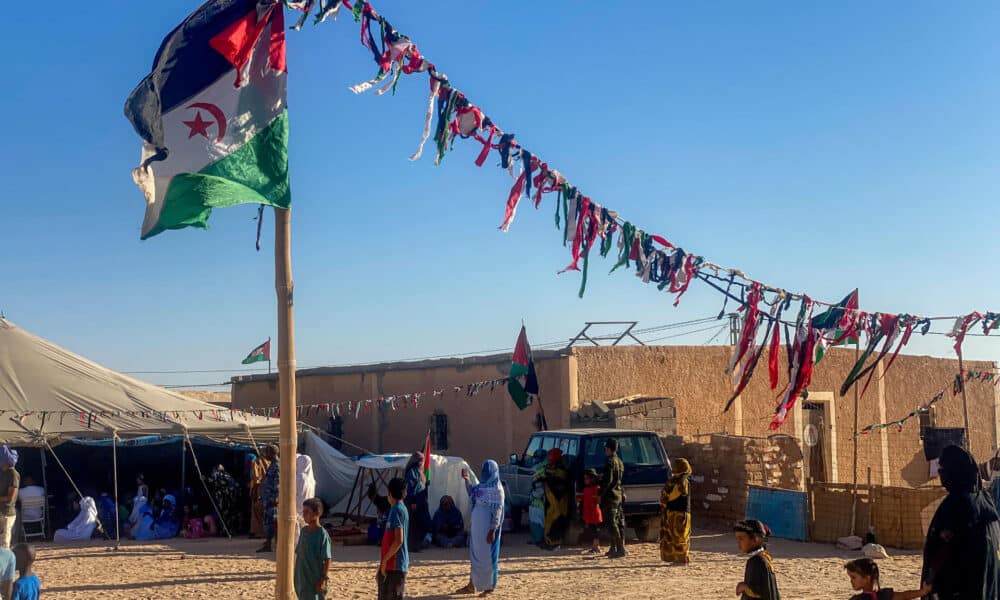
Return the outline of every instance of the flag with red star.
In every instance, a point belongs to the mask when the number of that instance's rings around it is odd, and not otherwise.
[[[287,148],[286,70],[283,8],[279,0],[209,0],[174,29],[161,44],[151,71],[132,92],[125,104],[125,114],[143,141],[140,165],[133,172],[133,178],[145,196],[147,206],[141,234],[142,240],[167,230],[192,226],[205,228],[212,209],[250,202],[284,208],[290,205]]]

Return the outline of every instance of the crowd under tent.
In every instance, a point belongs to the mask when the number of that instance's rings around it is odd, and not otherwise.
[[[101,454],[100,447],[110,448],[110,462],[101,457],[104,472],[110,471],[116,496],[132,491],[134,474],[118,472],[118,452],[129,439],[146,438],[132,443],[132,447],[154,444],[154,438],[168,444],[184,443],[190,451],[193,465],[201,476],[194,444],[198,440],[201,446],[210,441],[228,447],[256,447],[257,443],[277,441],[280,429],[278,420],[224,408],[188,397],[111,370],[53,344],[18,327],[6,319],[0,318],[0,442],[13,447],[46,449],[77,495],[83,494],[61,457],[67,453],[61,449],[58,453],[52,447],[71,441],[86,445],[85,440],[105,440],[90,444],[90,452],[72,453],[76,456]],[[37,457],[44,478],[46,454]],[[178,453],[175,465],[186,465]]]
[[[369,484],[374,483],[379,494],[386,495],[386,485],[392,477],[402,477],[411,454],[367,454],[355,457],[349,457],[340,452],[311,431],[305,431],[302,435],[306,452],[313,461],[317,495],[331,508],[332,513],[358,520],[378,515],[374,506],[367,498],[366,494]],[[462,513],[468,528],[471,506],[462,471],[467,470],[472,484],[478,483],[477,473],[462,458],[432,454],[428,501],[431,514],[437,509],[442,496],[451,495],[457,507]]]

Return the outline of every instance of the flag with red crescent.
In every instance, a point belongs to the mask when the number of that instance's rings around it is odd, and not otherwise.
[[[124,112],[143,141],[139,166],[133,172],[133,178],[146,197],[146,209],[141,235],[143,240],[166,230],[193,227],[205,228],[212,209],[250,202],[284,208],[291,204],[288,179],[285,39],[282,3],[276,0],[208,0],[178,26],[163,40],[150,72],[129,95]]]

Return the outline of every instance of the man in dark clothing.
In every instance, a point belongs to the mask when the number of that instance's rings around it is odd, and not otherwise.
[[[998,514],[992,500],[983,490],[978,467],[969,453],[957,446],[948,446],[942,450],[939,463],[940,480],[949,493],[939,506],[929,526],[924,549],[922,581],[930,585],[934,593],[942,600],[974,598],[985,600],[1000,600],[1000,526]]]
[[[623,530],[620,523],[620,514],[623,495],[622,482],[624,466],[621,460],[617,455],[618,443],[617,439],[611,438],[605,442],[605,452],[607,459],[601,483],[601,507],[608,533],[611,540],[611,546],[606,556],[613,559],[620,558],[626,556],[623,540]]]

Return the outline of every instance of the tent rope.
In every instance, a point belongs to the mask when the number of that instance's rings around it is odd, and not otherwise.
[[[52,455],[81,500],[84,498],[83,494],[63,464],[46,438],[42,435],[41,440]],[[104,536],[107,541],[110,541],[110,538],[99,518],[97,520],[97,528]]]
[[[199,478],[216,514],[217,514],[225,532],[228,538],[232,540],[232,535],[225,521],[224,517],[219,509],[213,496],[207,485],[207,482],[202,472],[189,435],[186,429],[184,431],[184,438],[190,450],[194,465],[198,473]]]
[[[113,431],[112,436],[113,464],[113,478],[115,510],[115,550],[120,549],[120,538],[121,520],[119,517],[119,497],[118,474],[117,451],[117,444],[118,438],[117,431]]]
[[[377,454],[376,452],[354,444],[342,438],[333,435],[323,430],[304,422],[299,422],[300,425],[323,437],[335,440],[359,450],[366,454]]]

